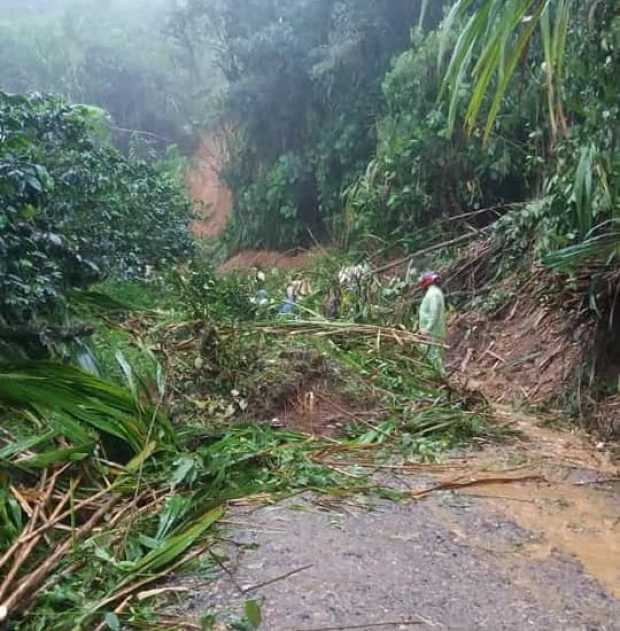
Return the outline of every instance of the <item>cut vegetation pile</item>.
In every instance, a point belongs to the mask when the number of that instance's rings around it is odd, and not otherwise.
[[[98,313],[90,318],[96,330],[89,362],[84,363],[100,376],[54,362],[3,365],[0,369],[0,401],[4,410],[0,442],[0,614],[12,629],[187,628],[200,628],[201,621],[173,619],[157,613],[168,592],[162,579],[171,572],[202,571],[214,563],[209,549],[218,534],[214,528],[230,501],[246,498],[265,501],[302,490],[341,495],[375,492],[398,498],[353,465],[357,458],[367,466],[385,459],[435,459],[444,448],[485,432],[486,404],[479,396],[453,389],[436,376],[420,355],[417,337],[402,327],[317,319],[256,321],[257,314],[225,285],[236,280],[215,280],[203,310],[208,319],[189,317],[201,310],[180,296],[172,310],[118,314],[118,302],[105,300],[103,293],[80,297]],[[247,289],[240,278],[239,292]]]

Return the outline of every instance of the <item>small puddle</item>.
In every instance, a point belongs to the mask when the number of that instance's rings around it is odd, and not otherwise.
[[[536,559],[546,559],[556,550],[572,555],[581,563],[586,571],[608,589],[616,598],[620,598],[620,486],[616,485],[611,491],[597,489],[590,486],[577,486],[569,484],[552,482],[541,484],[491,484],[471,490],[472,495],[485,496],[492,506],[508,516],[521,527],[541,535],[540,541],[528,545],[524,552]]]

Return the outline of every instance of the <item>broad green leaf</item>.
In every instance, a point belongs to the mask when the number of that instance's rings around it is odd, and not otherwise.
[[[246,600],[244,607],[245,616],[250,624],[256,629],[258,629],[262,621],[261,609],[256,600]]]
[[[107,627],[112,631],[120,631],[121,627],[120,621],[116,613],[111,612],[105,613],[104,621]]]

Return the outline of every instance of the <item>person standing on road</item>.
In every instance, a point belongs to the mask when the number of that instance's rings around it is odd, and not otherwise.
[[[427,290],[419,309],[419,333],[427,337],[434,343],[425,345],[425,352],[431,363],[440,374],[445,374],[443,359],[444,353],[443,345],[446,335],[446,313],[444,293],[440,287],[441,279],[438,273],[432,272],[425,272],[419,280],[419,287]]]

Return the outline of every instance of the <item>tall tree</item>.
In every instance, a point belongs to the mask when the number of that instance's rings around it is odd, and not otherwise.
[[[286,246],[309,239],[307,229],[321,232],[339,205],[341,189],[352,179],[353,173],[365,165],[374,145],[374,121],[382,103],[381,83],[393,55],[409,45],[411,28],[419,24],[423,0],[187,0],[170,18],[178,33],[182,24],[200,25],[201,44],[210,48],[229,85],[221,106],[224,117],[236,127],[227,177],[235,195],[236,241],[243,245]],[[426,15],[428,22],[439,19],[440,11],[432,10]],[[177,35],[178,45],[186,46]]]

